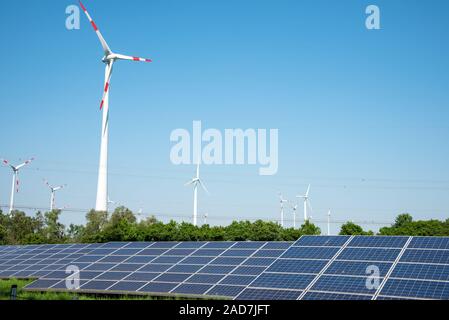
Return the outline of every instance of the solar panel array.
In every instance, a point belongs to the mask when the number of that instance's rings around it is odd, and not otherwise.
[[[236,299],[276,299],[325,300],[423,299],[449,299],[449,238],[418,237],[346,236],[303,236],[296,242],[264,272],[251,283]]]
[[[0,246],[0,278],[12,278],[25,279],[43,276],[69,263],[103,244],[62,244],[52,245],[46,244],[44,245],[10,246]]]
[[[449,299],[449,237],[319,236],[303,236],[293,244],[289,242],[116,242],[101,244],[43,245],[23,246],[0,246],[0,278],[35,278],[39,279],[26,286],[27,290],[45,290],[67,291],[67,266],[79,267],[80,288],[76,292],[131,294],[172,295],[257,300],[293,299],[304,300],[376,300],[399,299]]]
[[[128,293],[151,294],[157,295],[172,294],[187,296],[209,296],[233,298],[237,295],[252,281],[290,247],[291,243],[287,242],[132,242],[128,243],[108,243],[70,262],[66,265],[62,265],[56,270],[41,277],[36,281],[27,286],[27,289],[40,290],[67,290],[66,277],[66,269],[70,264],[79,268],[80,287],[77,292],[100,292],[124,294]]]

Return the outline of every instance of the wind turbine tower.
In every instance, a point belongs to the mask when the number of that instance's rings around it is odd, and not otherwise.
[[[283,228],[284,224],[284,203],[287,203],[288,201],[288,200],[284,198],[282,194],[279,191],[278,195],[280,200],[280,223]]]
[[[104,56],[101,62],[105,63],[105,76],[103,97],[100,104],[100,108],[103,112],[102,119],[101,144],[100,153],[99,167],[97,191],[96,203],[95,207],[96,211],[103,211],[107,212],[108,208],[108,149],[109,115],[109,89],[112,72],[115,61],[120,60],[140,61],[145,62],[151,62],[151,60],[147,59],[119,54],[114,53],[110,48],[103,37],[94,21],[92,19],[82,2],[80,0],[80,5],[87,17],[98,37],[104,52]]]
[[[308,221],[309,219],[308,215],[307,214],[307,208],[309,207],[312,212],[312,207],[311,207],[309,198],[310,184],[309,185],[305,194],[303,195],[299,195],[296,197],[303,199],[304,207],[304,222]]]
[[[196,171],[196,176],[190,181],[185,184],[185,186],[192,185],[193,185],[194,189],[193,210],[193,226],[197,226],[198,205],[198,185],[202,185],[201,186],[208,195],[209,193],[205,186],[200,178],[199,169],[200,164],[198,160]]]
[[[12,181],[11,194],[10,199],[9,214],[11,214],[14,209],[14,196],[15,192],[19,193],[19,180],[18,176],[19,174],[19,170],[25,166],[30,164],[34,159],[35,158],[32,158],[19,165],[15,166],[11,165],[9,161],[5,159],[1,159],[3,163],[3,164],[8,166],[12,169],[13,173]]]
[[[44,179],[44,183],[48,186],[51,192],[50,203],[50,211],[53,211],[55,207],[55,195],[56,191],[58,191],[64,188],[67,185],[63,185],[57,186],[55,187],[50,185],[48,181]]]

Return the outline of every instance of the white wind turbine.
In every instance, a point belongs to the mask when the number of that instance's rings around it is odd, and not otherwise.
[[[281,219],[280,223],[283,228],[284,225],[284,203],[287,203],[288,201],[288,200],[284,198],[282,194],[279,191],[278,195],[280,200],[280,213]]]
[[[51,186],[47,180],[45,179],[44,178],[44,183],[48,186],[51,192],[50,203],[50,211],[53,211],[55,207],[55,195],[56,191],[58,191],[67,186],[65,185],[55,186]]]
[[[331,214],[331,210],[329,209],[327,216],[327,235],[330,235],[330,224]]]
[[[105,64],[105,80],[103,96],[100,105],[100,110],[103,110],[102,123],[101,142],[99,168],[96,203],[95,209],[98,211],[108,211],[108,177],[107,173],[108,167],[108,137],[109,125],[108,127],[109,119],[109,88],[113,65],[116,60],[126,60],[147,62],[151,62],[151,60],[147,59],[119,54],[114,53],[109,47],[99,30],[84,6],[80,0],[80,5],[95,31],[99,39],[104,52],[104,56],[102,60]]]
[[[296,228],[296,221],[298,204],[292,202],[289,204],[291,204],[293,212],[293,227]]]
[[[19,170],[25,166],[31,163],[34,159],[35,158],[32,158],[19,165],[15,166],[11,165],[8,160],[2,159],[3,164],[9,166],[13,171],[11,194],[10,200],[9,213],[10,213],[10,215],[14,208],[14,196],[15,192],[19,193],[19,180],[18,178]]]
[[[194,192],[193,213],[193,225],[196,226],[197,224],[198,204],[198,185],[202,185],[200,186],[209,194],[208,190],[207,189],[200,178],[199,171],[199,165],[200,167],[199,160],[197,165],[196,172],[196,177],[195,177],[190,181],[185,184],[185,186],[192,185],[194,186]]]
[[[312,207],[311,207],[309,198],[310,184],[309,185],[305,194],[303,195],[299,195],[295,197],[303,199],[304,205],[304,222],[308,221],[309,219],[308,215],[307,214],[307,207],[309,207],[312,212]]]

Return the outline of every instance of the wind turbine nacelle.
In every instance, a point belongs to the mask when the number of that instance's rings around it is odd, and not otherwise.
[[[114,54],[110,54],[108,55],[103,57],[102,62],[107,63],[112,60],[116,59],[118,57]]]

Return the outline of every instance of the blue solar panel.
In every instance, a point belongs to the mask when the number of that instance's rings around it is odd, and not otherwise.
[[[267,242],[265,246],[261,249],[274,249],[285,250],[289,248],[293,243],[294,242]]]
[[[168,250],[166,249],[159,249],[147,248],[149,249],[144,249],[136,254],[139,255],[154,256],[158,256],[162,254]]]
[[[92,280],[81,285],[81,289],[88,290],[92,290],[101,291],[105,290],[114,284],[115,284],[115,281],[108,281]]]
[[[172,292],[174,293],[178,293],[200,295],[204,294],[206,291],[210,289],[213,285],[207,284],[181,284],[181,285],[175,288]]]
[[[308,291],[301,300],[371,300],[373,296],[374,295],[366,295],[344,294],[328,293],[320,292],[316,292]]]
[[[372,267],[377,267],[379,271],[379,276],[383,277],[387,274],[393,263],[389,263],[377,262],[376,263],[370,262],[366,262],[344,261],[339,261],[335,261],[326,269],[325,274],[348,275],[354,275],[367,276],[372,274]]]
[[[276,258],[280,256],[284,253],[284,250],[270,250],[262,249],[254,253],[253,257],[272,257]]]
[[[339,248],[327,247],[292,247],[286,251],[281,257],[284,258],[291,258],[312,259],[330,259],[338,252]]]
[[[154,279],[154,281],[161,282],[181,282],[185,280],[190,276],[189,274],[181,273],[165,273]]]
[[[153,256],[142,256],[136,255],[138,256],[132,256],[128,258],[125,262],[128,263],[144,263],[144,264],[148,263],[152,261],[157,257]]]
[[[255,278],[255,276],[234,275],[229,275],[224,278],[224,279],[220,281],[220,284],[233,285],[249,285]]]
[[[144,265],[142,264],[134,264],[126,263],[122,263],[115,266],[115,267],[110,270],[111,271],[135,271],[139,269]]]
[[[234,245],[236,243],[234,242],[210,242],[203,246],[203,248],[211,249],[210,248],[222,249],[226,249]]]
[[[174,247],[180,243],[176,242],[168,242],[162,241],[160,242],[156,242],[150,247],[153,248],[170,248]]]
[[[407,297],[411,297],[433,299],[449,299],[449,282],[437,282],[433,281],[413,280],[408,280],[388,279],[380,293],[381,295],[386,296]]]
[[[180,265],[176,265],[169,269],[171,273],[172,272],[181,272],[190,273],[194,273],[203,267],[200,265],[182,264],[178,264]]]
[[[252,255],[255,251],[256,250],[240,249],[230,249],[226,251],[221,255],[224,256],[243,257],[247,257]]]
[[[94,279],[99,280],[120,280],[126,277],[132,273],[128,272],[107,272],[101,274]]]
[[[242,263],[247,258],[228,257],[218,257],[211,261],[211,264],[218,265],[238,265]]]
[[[100,262],[114,263],[118,263],[122,262],[128,258],[125,256],[107,256],[97,261]]]
[[[403,254],[400,260],[402,262],[413,262],[430,263],[445,264],[449,264],[449,250],[434,250],[412,249],[407,249]]]
[[[272,264],[276,259],[274,258],[249,258],[242,263],[242,264],[248,266],[264,266],[266,267]]]
[[[338,259],[341,260],[350,260],[373,261],[380,261],[391,262],[395,261],[401,250],[399,249],[372,248],[346,248],[339,254]]]
[[[297,273],[318,273],[328,262],[324,260],[297,260],[283,259],[279,259],[270,266],[267,270],[269,272],[274,272]]]
[[[234,249],[257,249],[263,247],[266,243],[266,242],[248,241],[246,242],[238,242],[231,248]]]
[[[164,255],[177,256],[185,256],[189,255],[197,249],[181,249],[175,248],[177,249],[171,249],[167,251]]]
[[[232,274],[247,275],[258,275],[262,273],[265,269],[265,267],[249,266],[239,266],[241,267],[237,267],[232,273]]]
[[[152,263],[169,264],[174,264],[184,259],[184,257],[180,256],[159,256],[161,257],[155,258],[152,262]]]
[[[224,249],[198,249],[198,250],[191,254],[191,256],[210,256],[215,257],[223,253],[224,251]]]
[[[248,288],[241,292],[237,299],[240,300],[296,300],[301,295],[302,291],[284,290],[262,289],[258,289]]]
[[[220,285],[215,285],[215,286],[210,289],[210,290],[206,292],[207,295],[216,296],[230,297],[234,297],[238,295],[245,287],[244,286],[240,286]]]
[[[235,269],[235,266],[221,266],[217,265],[217,266],[212,265],[208,265],[203,268],[199,270],[199,273],[212,274],[226,274],[230,272]]]
[[[201,247],[207,243],[205,242],[199,241],[201,242],[182,242],[178,245],[176,247],[177,249],[186,248],[197,249]]]
[[[129,276],[125,278],[125,280],[140,281],[147,281],[147,282],[152,280],[161,274],[159,273],[141,272],[134,272],[129,275]]]
[[[125,281],[120,281],[116,283],[113,286],[108,289],[108,291],[119,291],[132,292],[136,292],[139,288],[143,287],[146,283],[145,282]]]
[[[91,245],[42,245],[18,248],[8,254],[2,254],[6,249],[0,248],[0,275],[26,277],[28,273],[38,275],[43,282],[33,283],[30,290],[51,288],[65,291],[65,268],[72,263],[81,268],[81,291],[125,293],[138,291],[142,293],[219,296],[242,299],[298,299],[304,290],[315,280],[311,290],[305,293],[303,299],[352,300],[373,298],[376,289],[367,289],[366,280],[373,272],[366,267],[374,266],[378,267],[382,278],[390,269],[409,237],[377,237],[355,236],[336,258],[337,253],[350,239],[346,236],[323,237],[317,236],[305,236],[288,249],[291,243],[285,242],[169,242],[147,243],[114,243]],[[424,250],[446,248],[447,238],[412,238],[400,261],[393,269],[390,279],[386,280],[379,299],[402,297],[411,286],[417,293],[404,297],[409,299],[440,298],[444,296],[449,277],[449,250]],[[396,293],[387,292],[391,281],[403,281],[394,283]],[[412,278],[413,285],[406,281],[406,277]]]
[[[183,260],[182,261],[183,264],[197,264],[202,266],[206,264],[207,264],[214,259],[216,258],[212,257],[209,257],[193,256],[189,256],[191,257],[187,257]]]
[[[267,288],[286,289],[297,289],[302,290],[306,288],[307,286],[315,277],[314,275],[285,274],[271,273],[266,272],[259,276],[251,285],[251,287]]]
[[[399,237],[401,236],[396,237],[374,236],[359,236],[352,239],[348,245],[348,247],[378,247],[399,248],[403,248],[409,238],[410,237]]]
[[[219,282],[220,280],[224,278],[224,275],[210,274],[194,274],[194,275],[187,279],[186,282],[191,283],[200,283],[215,284]]]
[[[398,263],[395,267],[389,278],[407,278],[428,280],[432,280],[449,281],[449,265],[436,265],[420,264]]]
[[[130,256],[128,255],[133,255],[141,251],[143,249],[128,248],[124,248],[126,249],[119,249],[112,254],[115,255],[125,255]]]
[[[177,286],[177,284],[175,283],[154,282],[153,282],[151,282],[139,289],[139,292],[158,293],[166,293],[170,292],[173,288]]]
[[[447,237],[414,237],[411,241],[408,246],[408,248],[415,248],[434,249],[449,249],[449,238]]]
[[[375,294],[377,288],[374,286],[367,286],[367,281],[371,282],[369,278],[365,277],[334,276],[322,275],[312,287],[311,290],[318,291],[327,291],[343,293],[352,293],[371,294]],[[378,284],[382,283],[382,279],[378,279]]]
[[[346,243],[346,241],[351,237],[347,236],[337,236],[339,237],[331,236],[302,236],[301,238],[294,243],[294,246],[333,246],[339,247]]]

